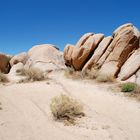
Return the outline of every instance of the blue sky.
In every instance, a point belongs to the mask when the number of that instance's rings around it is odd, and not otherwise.
[[[14,54],[24,51],[26,51],[34,45],[42,44],[47,43],[57,45],[62,51],[67,43],[75,44],[80,37],[82,35],[87,32],[103,33],[107,36],[112,34],[113,30],[117,28],[120,25],[129,22],[133,23],[136,27],[140,29],[140,4],[139,0],[0,0],[0,51],[5,53]]]

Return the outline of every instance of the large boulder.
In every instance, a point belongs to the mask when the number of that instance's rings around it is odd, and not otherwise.
[[[139,49],[135,51],[128,59],[121,68],[119,75],[118,74],[119,79],[124,80],[126,80],[134,74],[136,73],[136,72],[140,67],[140,49]]]
[[[33,67],[39,69],[44,72],[48,72],[51,71],[65,68],[64,60],[63,57],[63,53],[58,50],[54,45],[46,44],[42,44],[44,45],[39,45],[35,46],[28,51],[28,54],[29,58],[25,65],[25,68],[28,69],[31,67]]]
[[[140,86],[140,69],[139,69],[136,74],[136,84]]]
[[[84,43],[85,44],[81,44],[83,45],[79,47],[76,46],[73,50],[72,55],[72,65],[75,69],[76,70],[81,70],[85,64],[91,56],[93,53],[98,44],[99,44],[104,37],[104,35],[102,34],[93,34],[95,35],[91,35]]]
[[[85,34],[84,34],[76,44],[77,49],[78,48],[82,46],[90,36],[93,36],[93,33],[87,33]]]
[[[25,64],[28,59],[28,54],[26,52],[22,52],[24,53],[21,53],[17,55],[16,55],[13,57],[12,58],[10,61],[10,63],[11,67],[16,64],[20,62],[24,64],[25,66]]]
[[[10,68],[10,63],[9,65],[10,57],[4,54],[0,53],[0,71],[3,73],[7,74],[9,72]]]
[[[94,66],[101,57],[105,52],[107,48],[113,39],[114,38],[110,36],[105,38],[100,42],[100,43],[94,52],[94,53],[87,63],[85,65],[82,70],[84,71],[88,69],[91,69],[91,67],[95,67]]]
[[[72,57],[71,56],[73,52],[73,50],[75,46],[70,44],[67,44],[64,50],[64,55],[65,65],[67,66],[71,66],[72,64]]]
[[[122,26],[121,26],[116,30],[114,31],[113,36],[114,38],[112,42],[110,47],[108,48],[112,51],[109,51],[109,55],[103,65],[100,70],[100,73],[105,74],[111,76],[117,77],[119,71],[122,66],[129,56],[131,52],[139,47],[139,43],[140,33],[136,27],[131,24],[126,24]]]

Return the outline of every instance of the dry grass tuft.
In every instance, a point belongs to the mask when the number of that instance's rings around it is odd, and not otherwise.
[[[66,95],[63,95],[63,94],[59,96],[53,98],[50,105],[50,108],[52,112],[53,116],[56,119],[54,120],[59,120],[64,122],[68,124],[75,124],[76,122],[76,118],[79,117],[85,116],[85,114],[83,112],[83,107],[79,102],[72,98]]]
[[[67,70],[66,68],[64,72],[65,77],[75,79],[82,79],[83,77],[83,76],[81,72],[82,71],[75,71],[74,68],[68,67],[67,66]]]
[[[92,79],[96,79],[98,75],[98,70],[97,70],[93,68],[91,69],[87,69],[84,73],[83,71],[83,75],[85,78]]]
[[[6,75],[1,72],[0,73],[0,83],[4,83],[9,81]]]
[[[113,76],[109,76],[104,74],[100,74],[98,73],[97,79],[96,77],[97,82],[115,82],[115,78]]]
[[[32,81],[30,82],[37,81],[42,81],[46,79],[47,78],[41,70],[36,68],[32,68],[28,69],[21,69],[16,71],[17,74],[21,76],[26,76],[27,78],[21,82],[25,82]]]

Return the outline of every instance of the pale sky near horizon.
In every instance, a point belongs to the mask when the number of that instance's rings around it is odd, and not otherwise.
[[[35,45],[42,44],[53,44],[58,46],[62,51],[67,43],[75,44],[82,34],[89,32],[100,33],[104,33],[105,36],[112,35],[112,32],[119,26],[125,23],[131,22],[140,30],[140,1],[138,0],[78,0],[0,0],[0,52],[11,54],[16,54],[21,52],[26,51],[30,48]]]

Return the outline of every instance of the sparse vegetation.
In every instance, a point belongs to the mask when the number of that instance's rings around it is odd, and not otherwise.
[[[121,85],[121,91],[124,92],[131,92],[136,90],[137,85],[134,83],[125,83]]]
[[[113,87],[112,88],[113,91],[118,92],[124,92],[124,95],[128,97],[134,98],[138,100],[140,100],[140,86],[135,83],[130,82],[126,82],[128,83],[118,84]]]
[[[91,69],[89,71],[89,69],[84,72],[83,73],[84,77],[88,78],[89,79],[96,79],[98,75],[98,70],[97,70],[93,68]]]
[[[46,79],[47,78],[42,71],[36,68],[31,68],[29,69],[21,69],[16,71],[18,75],[24,76],[28,77],[26,79],[21,82],[34,81],[41,81]]]
[[[81,72],[82,71],[75,71],[74,68],[68,67],[69,68],[65,69],[64,74],[67,78],[78,79],[84,78],[83,77],[83,76]]]
[[[53,116],[56,120],[59,120],[64,122],[68,124],[68,123],[71,124],[75,124],[76,119],[77,117],[81,117],[85,115],[83,111],[83,107],[79,102],[72,98],[66,95],[63,95],[63,94],[59,96],[53,98],[50,105],[50,108],[52,112]]]
[[[2,105],[0,101],[0,110],[2,110],[1,104]]]
[[[97,78],[95,79],[99,82],[114,82],[115,80],[116,79],[112,76],[107,75],[103,74],[98,74]]]
[[[9,81],[6,75],[1,72],[0,73],[0,83],[4,83]]]

